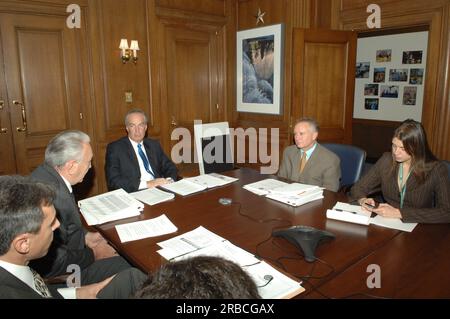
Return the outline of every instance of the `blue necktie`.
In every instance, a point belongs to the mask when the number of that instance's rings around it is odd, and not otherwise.
[[[140,144],[138,144],[138,152],[143,162],[145,170],[152,176],[153,176],[154,179],[155,177],[150,167],[150,165],[148,160],[142,149],[142,145]]]

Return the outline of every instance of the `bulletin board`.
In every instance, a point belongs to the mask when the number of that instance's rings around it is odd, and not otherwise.
[[[420,122],[422,118],[423,100],[426,72],[428,36],[428,31],[413,32],[358,38],[357,47],[357,55],[355,81],[354,110],[353,117],[357,119],[364,119],[390,121],[401,121],[410,118]]]

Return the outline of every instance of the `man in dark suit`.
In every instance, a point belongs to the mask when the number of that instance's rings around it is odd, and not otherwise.
[[[318,131],[318,126],[315,120],[308,118],[304,118],[297,121],[294,127],[294,135],[295,145],[288,146],[285,150],[283,155],[283,159],[279,169],[278,176],[289,179],[296,182],[307,184],[320,186],[332,191],[337,191],[339,188],[339,181],[341,176],[340,163],[339,157],[334,153],[317,143]]]
[[[34,260],[31,264],[39,273],[46,277],[53,277],[67,274],[69,265],[79,265],[81,272],[81,284],[88,284],[100,281],[130,267],[127,261],[121,257],[116,252],[99,233],[87,231],[82,225],[77,204],[72,193],[72,185],[80,183],[91,166],[91,161],[93,154],[88,135],[80,131],[64,131],[56,136],[49,142],[45,154],[45,162],[32,172],[31,177],[35,180],[52,185],[56,191],[56,197],[54,203],[61,226],[55,233],[55,238],[46,257]]]
[[[177,179],[177,170],[174,164],[164,153],[159,142],[145,137],[147,129],[147,117],[144,112],[138,109],[133,109],[128,112],[125,117],[125,123],[128,136],[108,144],[106,152],[105,171],[109,190],[121,188],[128,192],[134,192],[140,189],[150,188],[168,183]]]
[[[65,298],[69,299],[102,298],[129,298],[141,285],[147,277],[135,268],[128,269],[113,277],[107,278],[101,282],[79,287],[58,288],[47,285],[36,271],[28,266],[29,262],[46,254],[53,240],[53,232],[60,226],[53,203],[56,195],[54,190],[51,186],[18,176],[0,176],[0,298],[25,298],[29,299],[46,298]]]

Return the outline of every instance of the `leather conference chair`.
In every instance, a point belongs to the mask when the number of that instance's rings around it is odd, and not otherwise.
[[[447,166],[448,173],[448,177],[450,180],[450,162],[445,160],[444,161],[444,162]]]
[[[366,156],[366,152],[360,148],[350,145],[330,143],[322,143],[320,144],[336,154],[340,159],[341,175],[340,186],[339,190],[345,192],[349,191],[352,185],[360,179],[363,169],[365,161]]]

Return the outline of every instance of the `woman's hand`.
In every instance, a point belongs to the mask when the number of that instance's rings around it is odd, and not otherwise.
[[[383,217],[392,218],[397,218],[401,219],[402,217],[400,210],[391,206],[391,205],[385,203],[381,203],[378,208],[373,209],[372,212],[373,212]]]

